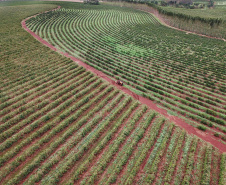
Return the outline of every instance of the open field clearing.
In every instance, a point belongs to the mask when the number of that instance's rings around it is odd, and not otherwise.
[[[54,184],[170,184],[199,184],[224,185],[226,181],[226,154],[195,136],[187,134],[187,132],[170,122],[166,118],[130,97],[107,82],[69,59],[49,49],[37,41],[21,27],[21,21],[29,16],[52,9],[57,8],[58,4],[56,1],[56,5],[32,5],[8,6],[0,7],[1,24],[0,33],[4,37],[0,37],[1,48],[0,81],[0,184]],[[53,35],[60,32],[48,32],[48,24],[43,22],[43,28],[37,28],[44,35]],[[71,7],[70,3],[58,3],[62,6]],[[116,25],[123,21],[115,16]],[[87,9],[81,5],[81,11],[78,15]],[[51,40],[60,43],[54,36]],[[72,53],[66,46],[64,48],[67,52]],[[28,25],[32,26],[32,17]],[[79,42],[83,48],[83,39]],[[78,55],[82,55],[80,48]],[[87,36],[87,41],[92,38]],[[139,19],[146,15],[142,14]],[[118,15],[122,14],[119,10]]]
[[[180,116],[187,120],[191,120],[190,124],[203,130],[208,130],[220,138],[225,142],[226,122],[225,74],[226,65],[225,61],[226,53],[226,42],[213,39],[209,39],[193,35],[183,33],[163,26],[150,14],[127,8],[114,7],[108,6],[88,6],[76,4],[69,7],[63,7],[58,10],[39,15],[26,21],[27,26],[34,32],[57,48],[69,54],[80,58],[86,63],[115,79],[121,79],[126,83],[126,87],[134,92],[152,100],[161,106],[169,110],[171,114]]]

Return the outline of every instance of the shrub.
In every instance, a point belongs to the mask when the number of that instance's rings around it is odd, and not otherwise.
[[[199,130],[206,131],[206,127],[201,125],[200,125],[197,127]]]

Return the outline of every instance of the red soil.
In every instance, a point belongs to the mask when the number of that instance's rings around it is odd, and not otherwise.
[[[97,163],[109,149],[109,147],[118,136],[121,131],[125,126],[126,125],[126,121],[123,121],[125,122],[121,124],[118,129],[112,136],[110,141],[108,141],[106,145],[103,149],[104,150],[99,151],[94,158],[90,161],[89,160],[89,164],[87,164],[87,167],[85,171],[84,169],[84,171],[80,176],[78,181],[76,181],[76,184],[80,184],[83,179],[84,179],[91,174],[92,167],[96,165]],[[109,113],[107,112],[104,117],[110,116],[109,115]],[[125,120],[128,120],[131,116],[132,115],[134,114],[132,112],[129,117]],[[114,107],[118,106],[118,102],[116,106],[114,106]],[[133,111],[134,112],[135,112],[137,108]],[[63,180],[62,182],[64,183]],[[105,171],[106,173],[106,170]]]
[[[144,117],[145,114],[146,116],[147,111],[146,109],[146,111],[139,119],[135,124],[135,126],[133,126],[133,128],[128,136],[126,136],[126,138],[120,145],[118,149],[118,152],[122,151],[122,150],[124,146],[128,141],[128,140],[133,133],[135,129],[140,123]],[[102,181],[104,177],[107,173],[110,166],[113,165],[113,160],[114,162],[117,156],[115,153],[108,164],[107,168],[105,169],[104,173],[101,174],[100,177],[95,184],[98,185],[101,181],[102,183]],[[130,119],[134,117],[134,113],[138,110],[139,106],[138,106],[126,120],[124,123],[126,124],[124,125],[130,124],[128,123],[126,122],[130,120],[132,120]],[[118,132],[116,136],[116,138],[120,135],[125,127],[121,127],[121,128]],[[112,144],[114,140],[112,140],[110,144]],[[108,173],[108,177],[109,179],[109,175]],[[127,163],[129,161],[128,159]]]
[[[128,159],[126,164],[125,164],[123,168],[118,175],[117,180],[115,184],[121,184],[122,182],[121,183],[121,178],[124,176],[127,171],[127,170],[129,163],[134,157],[138,152],[138,147],[142,146],[143,143],[146,142],[145,137],[148,133],[151,133],[151,131],[153,124],[156,119],[156,115],[151,121],[151,122],[147,128],[146,128],[142,138],[138,142],[134,148],[134,151],[133,149],[132,153]],[[137,174],[139,174],[139,170],[138,172]],[[137,176],[139,175],[135,175]]]
[[[136,94],[128,89],[122,86],[117,85],[116,83],[105,74],[103,72],[99,71],[96,69],[83,62],[75,57],[72,56],[67,53],[63,52],[59,50],[49,43],[41,38],[33,32],[26,26],[26,22],[25,21],[31,18],[31,17],[27,18],[21,22],[23,28],[29,33],[36,39],[51,49],[69,58],[78,64],[84,67],[88,70],[103,78],[117,88],[123,91],[127,94],[140,101],[141,103],[146,105],[157,112],[163,115],[168,119],[177,125],[184,129],[190,134],[196,135],[197,136],[205,141],[210,143],[217,148],[222,152],[226,152],[226,145],[215,139],[209,132],[207,133],[202,132],[190,125],[180,118],[175,116],[169,115],[165,109],[160,108],[154,103],[150,100],[141,96]],[[61,8],[60,7],[59,5],[57,9]],[[35,16],[31,16],[34,17],[37,15],[33,15]]]
[[[164,171],[164,167],[166,167],[166,157],[169,146],[172,138],[169,138],[165,148],[164,151],[163,156],[162,154],[161,160],[158,165],[158,168],[155,176],[156,176],[154,180],[153,179],[153,184],[157,184],[157,180],[159,179],[160,175],[161,172]],[[175,132],[175,126],[172,131],[172,135],[171,133],[172,136]]]
[[[185,139],[184,137],[180,150],[179,157],[178,157],[174,171],[172,175],[170,184],[172,185],[176,184],[174,181],[177,175],[178,175],[177,172],[179,168],[183,155],[184,151],[183,149],[185,145],[187,139],[185,135]],[[191,146],[190,144],[189,148],[189,150]],[[183,175],[183,173],[182,173],[179,175]],[[184,164],[185,166],[186,168],[186,164]]]
[[[143,176],[141,175],[145,174],[145,169],[144,171],[145,166],[148,162],[149,159],[152,152],[155,147],[156,143],[157,142],[159,138],[163,128],[164,128],[165,124],[165,121],[161,126],[159,130],[158,129],[158,134],[154,140],[154,142],[151,146],[151,147],[146,154],[146,156],[140,166],[139,170],[138,170],[136,175],[134,179],[135,179],[136,182],[138,182],[138,180]],[[145,148],[149,146],[147,145],[146,145]]]
[[[84,155],[79,158],[78,163],[76,162],[72,168],[68,169],[68,170],[61,178],[60,184],[64,184],[69,178],[70,180],[71,175],[83,162],[97,146],[105,137],[109,130],[111,130],[115,124],[115,123],[119,120],[117,119],[113,121],[100,133],[100,137],[96,138],[96,139],[89,147],[89,148]],[[116,117],[120,118],[122,116],[123,112],[127,110],[131,104],[131,102],[130,102],[123,108],[122,112],[117,113]],[[122,123],[120,127],[119,125],[119,131],[120,129],[120,128],[124,127],[126,123],[126,121]],[[105,151],[106,146],[102,149]],[[91,164],[92,167],[96,165]],[[113,139],[110,140],[110,141],[111,142]],[[128,117],[126,120],[129,119]],[[108,115],[107,113],[106,115]],[[81,181],[81,178],[80,179]]]

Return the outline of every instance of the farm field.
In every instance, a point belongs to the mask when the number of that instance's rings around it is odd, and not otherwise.
[[[152,100],[162,107],[168,110],[171,114],[181,116],[192,125],[201,129],[210,131],[218,137],[224,142],[226,139],[226,104],[225,91],[226,83],[225,79],[226,67],[225,59],[226,55],[226,45],[224,41],[205,38],[170,29],[162,25],[150,14],[136,10],[125,8],[109,6],[90,6],[80,5],[76,3],[69,8],[63,6],[58,10],[49,12],[30,19],[26,21],[27,26],[33,31],[59,49],[81,59],[89,65],[103,72],[112,78],[123,80],[128,88],[136,93]]]
[[[216,6],[217,2],[214,2],[215,4],[214,8],[212,8],[194,9],[178,8],[167,6],[169,7],[161,7],[163,15],[163,17],[165,17],[166,22],[177,27],[187,30],[193,31],[197,33],[202,33],[203,35],[212,36],[214,37],[226,39],[226,2],[225,5]],[[167,15],[171,15],[172,16],[167,16]],[[172,17],[172,19],[169,18]]]
[[[226,154],[195,136],[189,135],[183,130],[146,106],[141,104],[99,77],[88,71],[71,60],[57,53],[42,45],[21,27],[21,21],[29,16],[55,8],[59,5],[67,7],[71,7],[74,3],[57,3],[41,5],[43,4],[8,6],[0,7],[1,24],[0,31],[0,39],[1,47],[0,56],[1,60],[0,65],[0,145],[0,184],[107,184],[199,184],[224,185],[226,172]],[[93,7],[76,4],[76,7],[80,6],[84,9],[93,9]]]
[[[212,18],[219,19],[223,19],[221,20],[226,21],[226,16],[225,12],[226,10],[226,6],[218,6],[213,9],[206,8],[204,9],[194,9],[178,8],[173,7],[167,6],[169,7],[161,7],[164,9],[168,11],[170,11],[176,13],[182,13],[186,15],[193,16],[199,16],[208,19]],[[201,15],[200,13],[201,10]]]
[[[107,5],[111,5],[115,6],[126,7],[148,12],[156,16],[165,26],[182,31],[186,32],[188,34],[193,34],[202,36],[210,38],[215,38],[226,41],[226,26],[225,11],[226,6],[223,5],[219,6],[214,6],[214,8],[208,9],[207,6],[209,2],[205,1],[200,2],[194,1],[194,3],[201,3],[201,4],[205,3],[207,7],[200,9],[196,9],[178,8],[170,6],[162,6],[151,3],[135,3],[124,1],[104,1],[103,3]]]

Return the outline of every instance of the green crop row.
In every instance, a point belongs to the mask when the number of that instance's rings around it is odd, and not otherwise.
[[[84,117],[67,131],[63,134],[63,140],[66,140],[70,135],[70,140],[65,143],[61,149],[55,153],[41,166],[37,172],[34,172],[34,174],[30,176],[30,178],[26,180],[25,184],[28,183],[26,184],[36,183],[40,181],[44,175],[48,173],[54,165],[55,165],[67,154],[69,150],[78,144],[92,129],[96,127],[99,122],[103,119],[103,115],[107,112],[108,107],[111,107],[114,111],[115,107],[115,104],[113,104],[122,98],[123,98],[123,95],[119,95],[118,97],[114,98],[112,102],[108,103],[118,92],[114,91],[96,107],[91,111]],[[99,115],[101,115],[96,117],[92,120],[90,120],[91,116],[93,116],[93,115],[100,110]],[[85,124],[86,124],[84,128],[80,130],[79,128]]]
[[[196,69],[198,60],[195,59],[192,64],[186,63],[183,59],[191,56],[181,54],[180,60],[176,55],[177,50],[167,51],[173,55],[166,56],[166,52],[160,52],[163,45],[167,47],[166,43],[178,48],[190,47],[191,42],[187,43],[180,42],[179,46],[175,46],[173,39],[163,40],[159,48],[156,41],[158,39],[158,35],[153,36],[152,32],[155,32],[160,26],[162,35],[167,29],[156,24],[153,17],[145,13],[137,12],[133,14],[128,12],[109,11],[109,15],[104,11],[88,10],[76,10],[60,9],[60,10],[41,15],[36,18],[34,23],[32,19],[28,21],[29,27],[36,25],[37,33],[43,37],[72,55],[84,58],[86,63],[110,76],[124,80],[128,84],[143,92],[144,96],[151,93],[158,98],[157,102],[165,106],[176,106],[178,109],[177,113],[184,114],[183,110],[187,111],[190,118],[200,123],[211,127],[214,126],[223,130],[219,125],[225,125],[225,112],[223,107],[224,101],[223,96],[217,92],[212,92],[203,88],[203,84],[199,85],[199,80],[193,85],[187,81],[195,79],[190,74],[190,69],[186,70],[187,66],[192,65],[192,69]],[[200,53],[204,52],[203,48],[199,50],[198,43],[195,47],[196,56],[202,57]],[[151,32],[142,29],[146,23],[150,23]],[[128,31],[119,26],[124,22],[126,27],[132,26]],[[151,50],[149,46],[151,43],[146,40],[151,38],[157,45],[151,45]],[[203,74],[196,72],[193,74],[202,79]],[[142,31],[138,31],[133,25],[140,25]],[[204,65],[200,61],[199,68],[204,69]],[[208,51],[215,54],[215,52],[208,47]],[[132,19],[128,20],[129,14],[133,15]],[[179,75],[174,74],[174,70],[178,70],[181,70],[177,72]],[[113,31],[110,33],[108,29],[114,27]],[[212,78],[205,77],[204,81],[207,81]],[[141,37],[130,37],[135,34]],[[205,49],[207,42],[202,44]],[[54,33],[55,28],[60,32]],[[176,33],[182,39],[180,33]],[[161,67],[161,60],[164,65]],[[116,24],[120,27],[115,28]],[[169,103],[165,104],[164,100]],[[125,43],[129,43],[127,47]],[[219,48],[223,47],[219,44]],[[151,60],[151,64],[147,63]],[[179,67],[176,63],[180,63]],[[78,17],[75,20],[74,16]],[[73,26],[76,26],[76,31]],[[152,97],[153,101],[156,98]],[[198,112],[201,112],[198,116]]]
[[[54,184],[58,182],[60,177],[62,177],[65,172],[73,167],[77,160],[78,160],[83,156],[84,152],[90,148],[94,142],[100,138],[102,134],[116,117],[119,113],[120,114],[128,104],[131,100],[132,99],[128,99],[120,105],[116,111],[112,112],[112,114],[106,119],[101,123],[99,123],[98,127],[94,129],[94,131],[87,137],[85,137],[83,141],[85,143],[80,147],[82,148],[76,148],[73,150],[77,151],[75,155],[74,152],[71,152],[67,157],[68,161],[67,159],[66,163],[61,162],[58,166],[59,168],[60,169],[56,171],[56,170],[53,171],[47,176],[42,180],[42,184],[43,183],[46,181],[52,184]]]
[[[127,141],[120,152],[118,153],[117,158],[113,161],[111,165],[108,169],[106,174],[105,175],[102,179],[100,183],[105,182],[108,184],[115,183],[117,177],[125,166],[128,163],[129,159],[134,152],[139,141],[144,137],[146,130],[149,126],[154,118],[156,114],[154,113],[149,113],[148,111],[147,116],[149,117],[145,117],[139,125],[127,140]]]
[[[141,95],[158,102],[159,106],[165,105],[175,112],[184,112],[184,116],[199,116],[194,111],[199,111],[215,118],[224,120],[224,108],[225,100],[224,93],[219,92],[219,86],[224,86],[224,74],[222,61],[224,46],[215,41],[209,43],[204,39],[200,39],[194,44],[191,35],[184,35],[180,33],[170,32],[164,27],[151,15],[131,9],[99,5],[93,6],[67,2],[21,2],[19,7],[7,6],[17,2],[0,2],[0,15],[2,19],[1,33],[5,36],[0,38],[4,46],[0,54],[2,61],[0,68],[0,100],[2,108],[0,112],[0,184],[107,184],[139,184],[150,183],[163,184],[180,182],[194,184],[224,184],[225,170],[225,157],[214,147],[210,147],[203,141],[186,134],[182,129],[167,121],[161,116],[110,85],[78,65],[42,45],[21,28],[20,21],[26,17],[54,7],[46,4],[59,4],[62,8],[53,12],[45,13],[28,20],[27,25],[43,38],[51,43],[57,48],[81,59],[86,63],[100,70],[114,78],[123,80],[125,85]],[[206,123],[222,130],[224,126],[210,121],[203,117]],[[29,5],[35,3],[45,3],[45,5]],[[193,126],[200,126],[194,121]],[[8,5],[1,8],[2,4]],[[222,137],[223,133],[218,132]]]
[[[74,110],[72,109],[79,108],[80,106],[80,110],[76,112],[77,113],[73,115],[68,118],[63,120],[60,124],[56,123],[60,121],[59,117],[57,117],[51,122],[50,122],[40,129],[40,132],[44,130],[44,133],[48,131],[49,129],[53,128],[48,135],[44,135],[44,138],[42,138],[34,145],[22,155],[19,156],[14,162],[10,164],[5,167],[5,171],[2,171],[1,176],[1,178],[5,177],[8,173],[21,164],[26,158],[30,156],[36,151],[43,145],[50,140],[53,136],[57,134],[67,127],[79,118],[80,115],[95,102],[98,97],[98,96],[90,101],[87,99],[92,97],[89,95],[88,97],[86,95],[81,101],[79,101],[76,106],[76,103],[69,111]],[[12,155],[8,155],[9,152],[1,158],[1,165],[7,160],[11,158],[13,156],[23,147],[31,142],[31,140],[36,139],[36,138],[41,136],[39,132],[35,132],[13,150],[17,152],[10,151]],[[104,93],[105,93],[113,89],[106,89]],[[103,93],[99,95],[99,96],[103,96]],[[53,124],[57,124],[54,128]],[[66,111],[69,113],[71,112]],[[94,95],[95,94],[91,95],[94,96]],[[84,105],[85,104],[85,106],[81,106]]]

